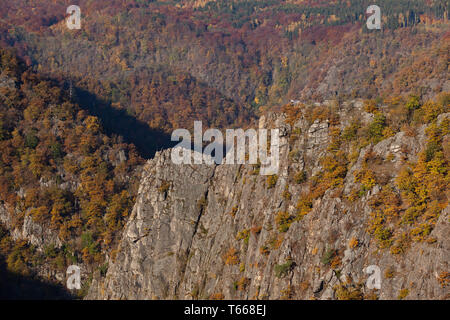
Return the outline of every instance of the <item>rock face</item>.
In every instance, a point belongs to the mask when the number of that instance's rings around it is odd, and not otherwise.
[[[14,240],[18,240],[20,239],[27,240],[31,244],[35,246],[38,250],[42,251],[45,245],[52,245],[58,248],[62,247],[62,244],[57,234],[52,230],[47,227],[40,224],[34,222],[32,218],[29,214],[25,215],[23,223],[21,227],[14,227],[11,219],[11,215],[7,209],[4,205],[0,205],[0,223],[4,224],[10,231],[11,229],[11,234]]]
[[[311,124],[302,118],[289,125],[284,116],[271,114],[259,124],[285,132],[280,141],[280,168],[275,183],[269,183],[267,177],[259,175],[253,165],[176,165],[172,163],[169,150],[162,151],[146,164],[135,206],[126,227],[116,256],[111,258],[106,277],[95,276],[86,299],[209,299],[213,298],[238,299],[337,299],[336,288],[339,284],[360,284],[362,294],[367,295],[371,292],[365,284],[369,276],[364,270],[371,265],[379,267],[382,287],[374,292],[381,299],[397,299],[402,289],[406,299],[449,299],[447,288],[441,286],[438,277],[449,270],[449,208],[444,209],[431,235],[436,240],[432,243],[413,243],[406,253],[399,256],[378,248],[367,228],[371,209],[368,204],[368,197],[380,191],[378,185],[357,201],[350,202],[331,189],[313,203],[313,209],[299,221],[293,221],[287,231],[278,229],[275,219],[276,213],[285,212],[295,215],[297,199],[305,186],[292,181],[292,176],[302,169],[309,173],[322,170],[318,160],[324,153],[329,142],[329,121],[317,121]],[[369,151],[383,157],[393,154],[388,171],[392,180],[401,166],[400,159],[414,160],[426,140],[423,126],[415,137],[410,137],[401,132],[377,144]],[[349,192],[355,185],[353,173],[361,168],[364,157],[370,148],[366,146],[347,173],[342,192]],[[333,268],[322,261],[330,248],[340,249],[342,253],[339,268]],[[355,112],[355,104],[350,104],[345,112]],[[352,238],[359,239],[356,246],[348,245]],[[294,131],[298,134],[298,139],[289,139]]]

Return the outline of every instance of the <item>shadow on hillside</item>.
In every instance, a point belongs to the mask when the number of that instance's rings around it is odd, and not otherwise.
[[[83,109],[87,110],[90,114],[98,117],[101,121],[103,127],[107,135],[117,134],[124,138],[124,142],[131,143],[135,145],[140,156],[146,159],[154,158],[155,152],[172,147],[176,144],[171,141],[171,136],[160,130],[152,129],[145,123],[127,114],[125,110],[121,110],[111,107],[109,102],[101,100],[95,95],[81,88],[76,88],[76,101]]]
[[[52,284],[33,277],[27,277],[10,272],[6,269],[4,264],[0,260],[0,300],[68,300],[76,298],[70,294],[71,293],[61,285]]]

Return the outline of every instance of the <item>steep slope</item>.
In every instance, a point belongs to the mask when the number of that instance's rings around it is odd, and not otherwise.
[[[15,49],[25,62],[0,49],[0,272],[15,281],[14,273],[24,277],[24,285],[41,283],[34,276],[64,283],[67,265],[77,263],[83,269],[83,295],[95,270],[100,274],[93,282],[90,297],[290,298],[295,297],[347,298],[374,297],[360,286],[363,275],[360,267],[379,259],[390,289],[383,288],[379,297],[403,296],[446,297],[442,290],[449,281],[447,239],[448,157],[448,122],[442,114],[448,111],[450,34],[449,29],[449,0],[381,0],[383,30],[366,30],[366,1],[288,0],[143,1],[139,0],[77,1],[82,11],[82,30],[69,30],[63,22],[67,3],[59,1],[0,0],[0,46]],[[257,114],[276,111],[290,99],[312,102],[337,99],[321,105],[283,106],[284,115],[272,115],[260,122],[264,126],[281,126],[284,132],[282,169],[277,176],[259,177],[259,166],[173,166],[168,151],[160,153],[147,164],[133,216],[128,220],[135,200],[141,163],[171,144],[168,134],[175,128],[191,128],[194,120],[202,120],[205,127],[247,127]],[[428,268],[421,280],[414,268]],[[121,251],[114,250],[123,231]],[[356,280],[344,280],[349,269]],[[356,97],[374,100],[348,102]],[[431,256],[435,265],[423,260]],[[108,279],[103,278],[109,266]]]
[[[21,290],[12,283],[8,283],[7,278],[19,283],[16,278],[25,277],[24,288],[40,283],[42,279],[46,281],[64,283],[68,266],[75,263],[83,267],[83,280],[87,279],[92,270],[102,265],[104,253],[115,247],[117,238],[132,207],[138,184],[138,175],[142,160],[137,153],[134,145],[124,143],[121,136],[105,133],[100,119],[90,114],[73,101],[68,90],[64,90],[64,83],[34,73],[10,51],[0,49],[0,268],[5,276],[1,284],[18,294],[8,296],[8,289],[1,292],[3,298],[38,298],[36,290]],[[43,290],[41,298],[47,297]]]
[[[280,168],[278,176],[259,176],[257,165],[176,165],[171,162],[170,149],[160,152],[146,164],[134,209],[124,231],[117,255],[109,261],[110,265],[105,277],[96,275],[87,298],[100,299],[221,299],[226,298],[249,299],[375,299],[448,299],[449,266],[450,256],[448,189],[448,113],[435,116],[418,127],[415,133],[399,131],[352,149],[346,141],[364,140],[363,136],[370,137],[379,115],[366,112],[368,106],[359,101],[351,101],[336,107],[331,104],[314,108],[286,106],[282,114],[270,114],[260,119],[259,127],[280,128],[282,135],[280,146]],[[420,213],[407,190],[403,176],[408,166],[424,186],[431,179],[436,185],[429,187]],[[381,290],[369,290],[364,284],[369,275],[363,271],[372,264],[381,268]],[[444,152],[445,156],[439,167],[440,173],[435,175],[432,162],[442,158]],[[427,167],[420,177],[417,168],[425,160]],[[335,118],[328,118],[325,113],[332,108]],[[442,104],[441,112],[449,108],[448,99]],[[358,129],[354,130],[355,116],[361,121]],[[437,141],[435,151],[430,151],[432,141]],[[414,218],[409,220],[412,208],[416,211]]]

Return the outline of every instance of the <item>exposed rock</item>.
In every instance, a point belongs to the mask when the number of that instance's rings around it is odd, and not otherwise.
[[[10,214],[7,209],[4,205],[0,205],[0,222],[8,228],[14,240],[20,240],[18,239],[26,240],[33,245],[36,246],[37,250],[43,251],[44,247],[49,245],[53,245],[58,248],[62,247],[62,243],[58,236],[56,232],[47,227],[40,224],[34,222],[32,218],[29,214],[25,215],[22,225],[18,227],[13,225],[12,219]]]
[[[146,164],[135,206],[124,231],[116,259],[111,262],[105,278],[94,278],[87,299],[206,299],[219,292],[227,298],[244,299],[281,299],[288,289],[291,297],[299,299],[336,299],[335,286],[345,282],[362,283],[363,294],[369,292],[364,284],[369,275],[364,272],[366,266],[377,265],[381,270],[382,284],[378,294],[380,299],[396,299],[401,288],[409,288],[408,298],[419,299],[430,298],[439,299],[448,298],[448,291],[440,285],[437,278],[440,273],[449,269],[449,207],[444,210],[430,236],[437,240],[433,243],[414,243],[404,255],[393,255],[387,250],[380,250],[367,231],[367,225],[371,210],[367,202],[369,196],[381,191],[377,185],[365,196],[352,204],[330,190],[314,202],[313,210],[299,221],[294,221],[286,232],[279,232],[273,218],[281,210],[295,216],[295,205],[303,186],[295,184],[289,177],[299,169],[298,161],[291,162],[288,155],[295,147],[300,153],[304,167],[311,171],[321,171],[316,155],[322,154],[328,143],[328,123],[316,121],[311,125],[300,119],[293,127],[300,127],[305,134],[290,146],[285,136],[280,143],[280,168],[276,185],[269,189],[265,176],[255,175],[253,165],[176,165],[171,162],[169,149],[159,153]],[[371,148],[375,154],[385,156],[390,152],[400,153],[403,146],[408,147],[407,159],[414,159],[424,143],[424,127],[416,137],[407,137],[401,132]],[[339,270],[333,270],[320,260],[329,248],[343,250]],[[361,168],[365,154],[370,151],[367,146],[347,174],[343,192],[350,192],[355,186],[353,173]],[[274,124],[287,130],[280,118],[269,116],[261,119],[258,125],[268,127]],[[163,193],[160,187],[165,181],[170,183],[170,189]],[[358,245],[350,248],[348,244],[351,238],[358,238]],[[401,163],[394,159],[392,170],[397,171]],[[393,271],[393,277],[386,278],[385,273],[388,269]],[[288,189],[293,199],[282,196]]]

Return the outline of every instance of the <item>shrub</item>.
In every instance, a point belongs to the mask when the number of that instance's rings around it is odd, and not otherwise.
[[[349,248],[353,249],[357,247],[358,247],[359,243],[358,239],[354,237],[349,241]]]
[[[238,210],[238,207],[236,206],[234,206],[229,213],[232,217],[236,217],[235,216]]]
[[[378,243],[379,248],[385,248],[390,247],[392,241],[391,236],[392,238],[392,231],[385,226],[386,219],[382,211],[378,210],[371,213],[371,217],[369,221],[369,226],[368,231],[375,236]]]
[[[300,153],[302,152],[298,150],[294,150],[289,153],[289,159],[292,161],[298,161],[300,158],[302,153]]]
[[[196,300],[197,299],[198,299],[200,293],[200,289],[198,285],[196,284],[192,290],[191,290],[190,294],[192,298]]]
[[[262,228],[261,226],[254,226],[251,228],[251,232],[255,235],[257,235],[261,232]]]
[[[442,272],[439,274],[438,281],[439,283],[442,288],[444,288],[450,284],[450,273],[448,272]]]
[[[292,196],[292,195],[289,191],[289,187],[286,185],[285,189],[282,194],[283,199],[287,200],[291,200]]]
[[[32,149],[35,149],[39,143],[39,140],[37,136],[36,135],[36,130],[33,131],[25,136],[25,147]]]
[[[52,244],[51,244],[44,247],[44,256],[48,258],[55,258],[57,255],[57,251],[56,247]]]
[[[267,185],[268,189],[270,189],[274,187],[275,187],[276,183],[277,183],[278,177],[277,175],[271,175],[267,177]]]
[[[363,107],[365,112],[370,113],[376,113],[378,110],[378,108],[375,100],[373,98],[372,100],[368,100],[364,102],[364,107]]]
[[[327,265],[329,265],[333,259],[337,254],[337,252],[335,249],[331,248],[326,250],[325,251],[321,259],[322,264]]]
[[[51,143],[50,148],[51,154],[53,158],[53,159],[58,160],[62,160],[64,156],[64,153],[61,144],[57,142],[56,142],[52,144]]]
[[[287,232],[289,229],[294,219],[290,216],[288,212],[281,211],[276,214],[275,221],[278,226],[278,231],[281,232]]]
[[[334,188],[342,185],[347,173],[347,165],[348,163],[347,156],[343,151],[338,151],[324,157],[320,161],[323,168],[323,172],[319,176],[315,177],[317,183],[312,189],[312,194],[314,199],[315,199],[321,196],[330,188]]]
[[[393,254],[401,254],[405,253],[410,244],[410,240],[409,236],[407,232],[403,232],[400,237],[394,241],[394,243],[390,249],[390,252]]]
[[[268,243],[270,247],[270,249],[276,250],[277,249],[280,247],[284,240],[284,238],[283,233],[276,235],[275,233],[269,240],[268,238]]]
[[[108,263],[106,263],[98,267],[98,269],[102,277],[105,277],[108,269]]]
[[[269,255],[270,253],[269,247],[266,245],[262,245],[264,246],[261,246],[259,250],[260,254],[264,255],[265,256]]]
[[[282,278],[287,275],[289,271],[291,271],[294,266],[294,262],[290,259],[288,259],[284,264],[276,265],[275,266],[275,276],[278,278]]]
[[[297,219],[300,220],[312,210],[313,205],[311,200],[309,196],[301,196],[298,202],[297,203],[296,210],[297,208]]]
[[[432,225],[428,223],[422,223],[412,230],[411,231],[411,235],[414,241],[418,242],[426,240],[431,233],[431,232],[433,229],[433,225]]]
[[[389,152],[386,158],[387,161],[391,161],[395,159],[395,155],[393,153]]]
[[[33,251],[28,244],[26,240],[18,240],[14,245],[6,260],[7,265],[8,269],[14,273],[20,274],[26,276],[31,274],[31,271],[29,267],[30,263],[31,256]]]
[[[359,122],[358,121],[354,121],[356,122],[353,122],[343,130],[342,135],[342,139],[343,137],[344,141],[350,142],[357,139],[358,135],[358,131],[361,126]]]
[[[443,105],[429,101],[422,106],[422,110],[424,111],[424,121],[428,123],[436,119],[441,113],[445,112],[445,109]]]
[[[385,275],[385,278],[389,279],[394,277],[395,272],[393,268],[391,267],[389,267],[385,272],[384,277]]]
[[[225,254],[223,257],[223,259],[225,263],[225,265],[237,265],[239,262],[238,251],[233,247],[231,247]]]
[[[343,284],[339,284],[334,288],[335,290],[336,296],[338,300],[361,300],[363,299],[363,295],[361,291],[361,287],[359,286],[355,287],[351,286],[347,286]]]
[[[290,124],[292,126],[294,125],[296,121],[297,121],[301,118],[303,105],[297,106],[295,106],[291,104],[287,104],[282,107],[282,112],[286,114],[286,123]]]
[[[244,291],[250,283],[250,279],[245,277],[242,277],[237,283],[237,290],[242,291]]]
[[[418,96],[412,95],[411,95],[408,101],[405,106],[408,112],[412,112],[417,109],[420,108],[421,104],[420,103],[420,99]]]
[[[97,253],[98,251],[97,243],[95,241],[92,233],[90,232],[86,232],[81,235],[82,245],[83,249],[87,249],[88,253],[93,254]]]
[[[245,229],[239,232],[238,233],[236,237],[237,240],[244,240],[244,243],[247,244],[248,244],[250,236],[250,232],[249,229]]]
[[[398,299],[401,300],[407,297],[409,293],[409,289],[405,288],[403,289],[401,289],[398,296]]]
[[[401,224],[410,226],[409,230],[409,234],[403,233],[397,238],[391,251],[394,254],[403,253],[408,246],[409,239],[416,241],[432,241],[429,237],[440,213],[446,206],[447,202],[442,195],[445,194],[448,183],[448,161],[443,154],[442,149],[442,144],[443,136],[448,130],[448,123],[439,125],[432,123],[426,130],[428,139],[424,150],[419,154],[417,163],[410,163],[401,170],[395,181],[397,186],[401,192],[402,199],[404,199],[408,206],[401,216]]]
[[[370,190],[375,186],[377,182],[376,179],[375,174],[372,170],[365,168],[355,172],[355,182],[357,182],[361,183],[362,187],[361,191],[365,192]]]
[[[368,292],[364,294],[364,298],[362,299],[367,300],[379,300],[379,296],[376,291],[376,290],[373,289]]]
[[[302,171],[297,172],[294,177],[294,181],[298,184],[300,184],[306,182],[307,178],[307,174],[306,171],[302,170]]]
[[[214,293],[216,294],[212,294],[210,297],[210,300],[224,300],[225,296],[224,297],[223,293]]]
[[[336,269],[340,266],[342,261],[341,262],[341,258],[340,256],[336,254],[332,259],[330,265],[332,269]]]
[[[281,290],[281,297],[279,297],[283,300],[288,300],[293,298],[294,292],[293,287],[289,284],[286,289]]]
[[[380,226],[376,228],[374,233],[376,238],[379,242],[381,248],[386,248],[390,246],[392,242],[392,238],[391,240],[392,235],[392,231],[383,226]]]
[[[171,185],[170,182],[166,181],[162,181],[161,185],[158,189],[159,192],[163,194],[165,194],[169,189]]]
[[[374,119],[370,125],[369,125],[367,133],[369,140],[373,143],[377,143],[384,139],[383,138],[383,132],[386,126],[386,118],[383,114],[379,113],[376,113]]]

